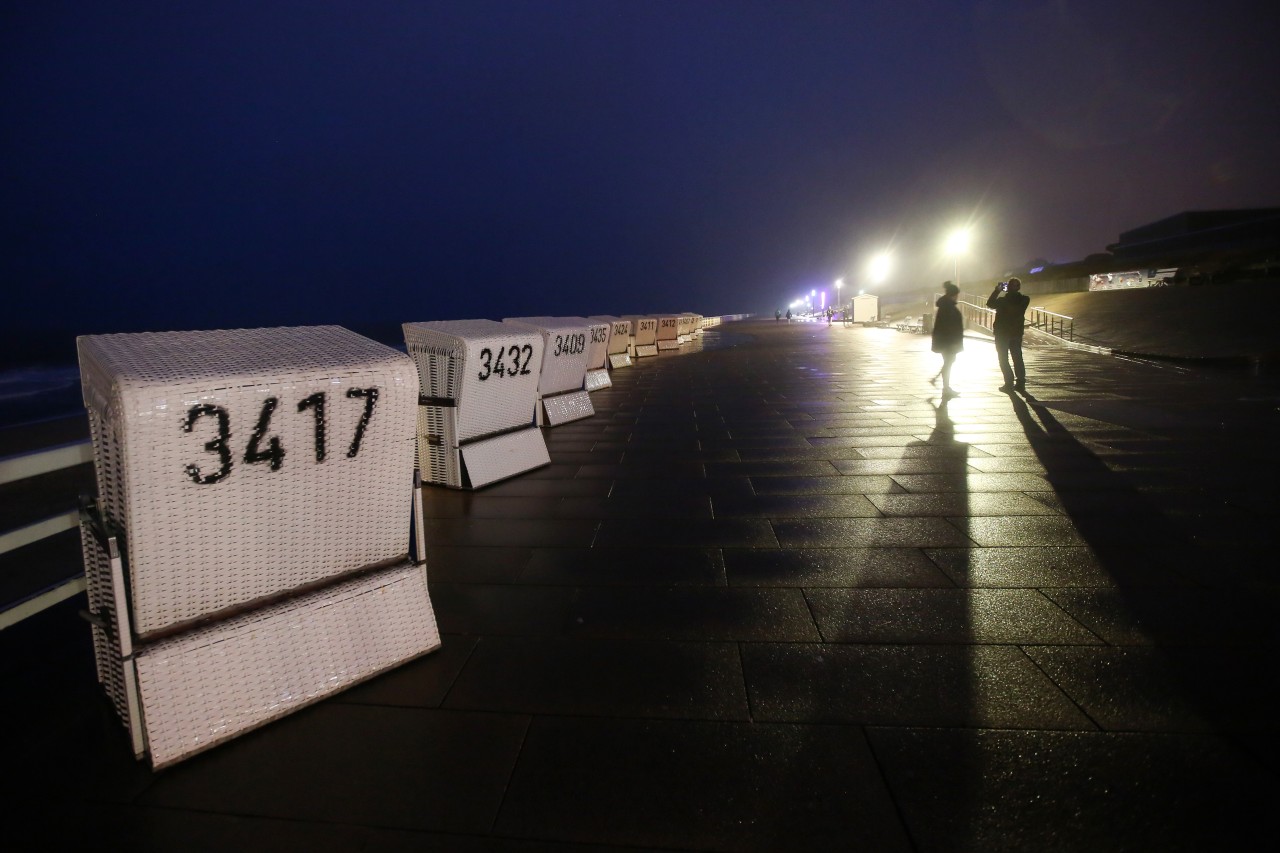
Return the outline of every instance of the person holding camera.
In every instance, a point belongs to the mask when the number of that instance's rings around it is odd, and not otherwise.
[[[1026,374],[1022,350],[1022,342],[1026,311],[1029,305],[1030,298],[1020,292],[1021,284],[1020,279],[1014,277],[1005,282],[998,283],[987,301],[987,307],[995,310],[993,332],[1000,366],[1005,382],[998,390],[1006,393],[1014,391],[1025,393]]]

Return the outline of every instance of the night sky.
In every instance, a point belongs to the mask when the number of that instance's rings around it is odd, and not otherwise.
[[[864,287],[869,256],[890,246],[898,263],[882,290],[918,289],[951,277],[955,262],[941,248],[947,229],[972,224],[975,245],[959,262],[960,279],[1000,275],[1037,258],[1068,262],[1102,250],[1122,231],[1185,210],[1280,205],[1280,36],[1274,3],[1041,0],[817,2],[550,0],[470,2],[226,2],[3,2],[0,23],[0,164],[3,222],[0,261],[5,327],[78,333],[333,323],[351,325],[462,318],[692,311],[705,314],[764,312],[842,275],[850,288]]]

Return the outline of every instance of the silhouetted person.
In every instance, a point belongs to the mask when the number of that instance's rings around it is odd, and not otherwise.
[[[993,331],[1000,367],[1005,381],[999,390],[1005,392],[1025,392],[1026,376],[1022,348],[1025,312],[1029,304],[1029,297],[1020,293],[1021,280],[1013,276],[1006,282],[998,284],[987,301],[987,307],[995,310]]]
[[[792,313],[791,309],[788,309],[786,313],[786,318],[789,323],[792,318]]]
[[[776,322],[780,320],[782,315],[781,311],[779,310],[775,310],[775,320]]]
[[[936,313],[932,333],[932,351],[941,354],[943,359],[939,372],[930,380],[935,385],[940,377],[943,383],[943,401],[959,394],[950,386],[951,369],[958,353],[963,350],[963,318],[956,304],[960,288],[950,281],[946,281],[943,286],[944,293],[936,301]]]

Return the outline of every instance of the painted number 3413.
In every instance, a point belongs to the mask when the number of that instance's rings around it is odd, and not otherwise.
[[[190,463],[184,468],[193,482],[203,485],[220,482],[230,475],[233,465],[233,453],[231,449],[230,414],[226,408],[211,404],[199,404],[188,409],[182,424],[183,432],[192,433],[201,420],[212,420],[215,435],[203,448],[217,457],[217,465]],[[279,406],[278,397],[267,397],[264,402],[242,458],[245,464],[266,463],[273,472],[281,469],[286,452],[279,436],[267,436],[273,414]],[[317,463],[324,462],[327,456],[327,396],[325,392],[317,392],[297,402],[297,413],[311,411],[314,424],[314,458]],[[346,398],[363,400],[363,408],[345,455],[352,459],[359,453],[366,430],[374,413],[380,389],[373,388],[351,388],[346,391]]]

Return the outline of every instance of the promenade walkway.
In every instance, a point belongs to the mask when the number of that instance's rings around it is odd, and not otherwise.
[[[1280,763],[1271,693],[1275,679],[1280,382],[1051,348],[1028,352],[1030,399],[1002,395],[992,345],[971,339],[955,370],[960,396],[944,406],[928,380],[939,364],[925,337],[888,330],[766,320],[727,324],[691,346],[613,373],[614,387],[593,394],[596,416],[547,431],[551,466],[475,493],[427,489],[429,577],[444,644],[438,652],[156,775],[135,763],[94,679],[89,633],[68,602],[1,633],[6,715],[6,836],[33,850],[68,832],[104,850],[260,851],[841,850],[877,851],[1232,850],[1269,827]]]

